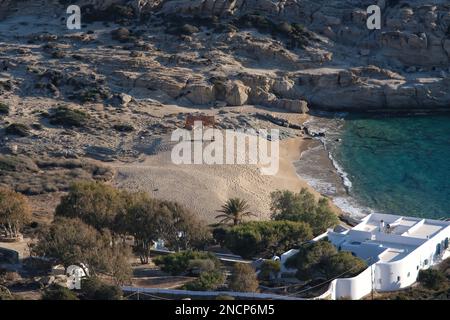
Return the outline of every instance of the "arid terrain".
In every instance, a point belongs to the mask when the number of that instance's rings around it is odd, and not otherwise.
[[[268,216],[271,191],[282,188],[296,190],[307,184],[297,178],[291,162],[297,159],[308,138],[308,130],[304,126],[308,110],[408,112],[435,112],[449,109],[450,6],[444,0],[427,5],[422,1],[378,1],[383,13],[381,30],[368,30],[366,8],[374,1],[222,1],[218,0],[166,1],[73,1],[82,7],[82,30],[68,30],[66,25],[68,1],[0,1],[0,183],[30,196],[33,201],[36,219],[42,219],[53,210],[61,193],[66,191],[71,181],[87,179],[106,181],[131,190],[146,190],[156,197],[177,200],[197,212],[202,219],[212,222],[214,213],[227,198],[237,195],[246,198],[260,219]],[[194,113],[214,115],[218,129],[263,129],[276,128],[281,130],[281,171],[274,177],[262,177],[255,166],[176,166],[170,162],[170,134],[174,129],[183,127],[187,115]]]

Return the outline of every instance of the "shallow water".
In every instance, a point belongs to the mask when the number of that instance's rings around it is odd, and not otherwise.
[[[345,120],[340,133],[341,141],[336,143],[330,152],[347,174],[352,185],[348,194],[360,204],[373,209],[378,212],[434,218],[450,217],[450,116],[369,117],[365,116],[349,116]]]

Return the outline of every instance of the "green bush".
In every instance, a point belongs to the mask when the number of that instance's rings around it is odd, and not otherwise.
[[[274,192],[271,194],[272,202],[271,206],[272,214],[272,219],[277,220],[284,220],[304,222],[310,225],[315,235],[318,235],[324,232],[329,228],[335,226],[339,221],[337,215],[334,213],[329,205],[328,199],[322,198],[317,201],[312,193],[310,193],[307,189],[303,188],[298,194],[287,190]]]
[[[15,156],[6,156],[0,155],[0,170],[3,171],[17,171],[21,163],[19,158]]]
[[[29,136],[30,132],[30,128],[27,125],[18,123],[14,123],[7,126],[5,131],[7,135],[14,135],[18,136],[23,137]]]
[[[159,256],[153,259],[153,261],[156,265],[160,266],[162,271],[169,273],[173,275],[177,275],[189,273],[196,272],[195,268],[202,267],[208,269],[205,264],[209,264],[212,262],[217,269],[221,264],[214,254],[208,252],[194,251],[183,251],[163,256]]]
[[[256,273],[252,266],[248,264],[238,263],[234,265],[231,275],[229,283],[229,288],[234,291],[241,292],[257,292],[258,290],[259,284]]]
[[[8,115],[10,110],[9,109],[9,105],[8,105],[4,103],[0,102],[0,115]]]
[[[113,285],[109,285],[103,282],[99,279],[95,277],[93,277],[82,280],[81,287],[81,298],[84,300],[123,300],[123,293],[120,287]]]
[[[419,273],[417,280],[425,287],[429,289],[436,290],[438,290],[445,286],[447,279],[445,275],[442,271],[434,269],[428,269],[426,270],[421,270]]]
[[[63,287],[59,285],[52,285],[44,290],[43,297],[42,295],[42,300],[79,300],[77,294],[67,288]]]
[[[199,32],[199,29],[195,26],[188,24],[183,24],[185,25],[173,27],[168,29],[168,33],[176,35],[191,35]]]
[[[311,229],[307,224],[302,222],[282,221],[253,221],[225,229],[226,234],[223,241],[224,246],[236,254],[248,259],[256,257],[261,257],[270,258],[274,255],[278,255],[290,249],[297,247],[305,241],[309,240],[313,237]]]
[[[297,268],[297,277],[301,280],[305,281],[318,278],[330,279],[336,276],[345,277],[352,277],[358,274],[367,268],[367,263],[363,260],[354,256],[349,252],[337,251],[333,244],[327,241],[320,241],[316,242],[313,242],[300,246],[297,254],[288,259],[286,263],[287,267],[293,268]]]
[[[135,130],[133,126],[128,124],[117,124],[113,126],[114,130],[121,132],[131,132]]]
[[[185,285],[185,290],[204,291],[210,291],[215,290],[225,283],[225,277],[222,271],[211,271],[209,272],[205,272],[200,275],[196,280]]]
[[[188,268],[192,274],[197,275],[198,275],[204,272],[209,272],[215,270],[217,266],[217,261],[210,259],[194,259],[189,261],[189,265]]]
[[[281,271],[281,265],[280,261],[270,260],[265,260],[262,265],[260,269],[259,277],[263,280],[270,280],[271,276],[275,276],[277,274]]]
[[[84,112],[80,110],[74,110],[69,108],[65,106],[58,106],[54,111],[53,115],[50,116],[50,123],[54,125],[61,125],[71,127],[81,127],[85,126],[88,119],[89,119],[89,115]]]
[[[110,93],[107,89],[100,86],[97,87],[89,88],[83,90],[79,92],[78,96],[79,100],[83,103],[88,102],[96,103],[97,102],[101,102],[105,99],[109,98],[110,97]]]

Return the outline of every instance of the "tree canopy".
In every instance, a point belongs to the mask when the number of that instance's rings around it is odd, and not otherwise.
[[[249,205],[245,200],[238,198],[231,198],[223,205],[221,210],[219,210],[220,214],[216,216],[216,219],[221,219],[219,223],[230,223],[233,225],[237,225],[243,222],[243,219],[247,217],[254,216],[249,210]]]
[[[329,279],[337,276],[342,277],[351,277],[358,274],[368,267],[365,261],[359,258],[355,257],[349,252],[337,251],[333,244],[327,241],[319,241],[317,242],[311,242],[299,247],[299,252],[288,260],[286,264],[289,267],[297,269],[297,277],[302,280],[309,280],[319,278]]]
[[[215,270],[201,273],[199,277],[195,280],[185,285],[185,289],[189,290],[202,291],[212,291],[218,289],[222,285],[223,285],[225,281],[225,277],[224,273],[220,270]]]
[[[0,229],[4,236],[9,238],[13,238],[18,237],[19,234],[24,225],[30,221],[31,217],[31,210],[30,206],[26,197],[21,194],[9,189],[5,188],[0,188]]]
[[[229,285],[228,286],[231,290],[241,292],[258,292],[259,284],[256,273],[254,269],[251,265],[247,264],[240,263],[236,263],[233,268],[229,281]]]
[[[128,193],[102,183],[94,182],[79,182],[72,185],[67,195],[63,197],[56,210],[56,217],[78,218],[99,231],[108,229],[116,236],[132,235],[135,241],[134,250],[140,257],[142,263],[148,263],[150,252],[153,242],[161,239],[165,240],[165,245],[169,248],[175,250],[184,250],[198,247],[205,244],[210,236],[203,223],[191,212],[177,203],[169,201],[163,201],[151,198],[147,193]]]
[[[204,265],[212,263],[212,269],[216,269],[220,267],[220,262],[214,254],[208,252],[194,251],[181,251],[183,252],[171,253],[173,254],[159,256],[153,259],[153,261],[156,265],[160,266],[162,271],[167,272],[173,275],[179,275],[188,273],[193,273],[194,269],[199,268],[204,269],[200,271],[211,271],[210,267]]]
[[[222,233],[215,232],[215,235],[220,234],[221,240],[226,248],[230,250],[234,253],[240,255],[245,258],[262,257],[270,257],[281,254],[290,249],[297,247],[305,241],[309,240],[313,237],[311,229],[307,224],[302,222],[282,221],[254,221],[224,229],[222,229]]]
[[[111,186],[97,182],[84,181],[82,182],[77,182],[71,185],[68,194],[62,197],[60,204],[56,207],[55,215],[71,218],[78,218],[90,225],[99,230],[107,228],[115,232],[115,220],[117,216],[125,211],[130,200],[130,196],[127,192],[121,191]]]
[[[39,237],[39,241],[33,249],[33,254],[54,259],[66,267],[73,265],[86,265],[89,269],[89,274],[103,273],[113,276],[118,283],[126,282],[131,277],[131,267],[128,261],[131,255],[130,249],[125,245],[121,243],[113,243],[111,235],[107,230],[101,233],[92,227],[86,224],[79,219],[73,219],[60,217],[55,219],[48,230],[43,230]]]
[[[120,227],[135,238],[135,249],[141,259],[142,263],[147,263],[149,258],[150,252],[153,242],[159,239],[165,240],[168,248],[179,251],[194,248],[206,241],[208,237],[207,231],[201,222],[188,210],[176,203],[167,201],[161,201],[151,198],[146,194],[142,194],[136,197],[127,210],[124,216],[120,218],[124,227]]]
[[[272,192],[271,197],[272,201],[271,205],[272,215],[272,219],[277,220],[299,221],[308,223],[316,236],[324,232],[329,228],[334,226],[339,222],[338,218],[329,205],[328,199],[322,197],[316,202],[314,195],[309,192],[305,187],[298,193],[294,193],[288,190]]]

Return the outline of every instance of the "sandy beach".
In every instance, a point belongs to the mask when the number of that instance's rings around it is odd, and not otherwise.
[[[125,164],[117,162],[113,164],[117,171],[116,178],[114,182],[118,187],[134,191],[146,191],[156,198],[178,201],[199,215],[201,219],[208,223],[216,222],[215,217],[222,204],[231,197],[239,197],[247,200],[258,219],[268,219],[270,215],[270,193],[277,190],[285,189],[297,192],[304,187],[310,189],[314,194],[319,195],[306,182],[298,177],[293,162],[299,159],[301,154],[312,140],[302,137],[285,139],[280,142],[280,165],[278,173],[273,176],[267,176],[261,175],[257,165],[176,165],[171,162],[170,151],[164,151],[152,156],[147,156],[144,161],[138,164]]]

